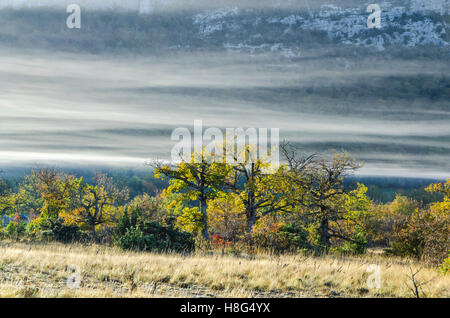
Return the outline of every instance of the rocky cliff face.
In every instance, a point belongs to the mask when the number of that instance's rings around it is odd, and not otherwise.
[[[97,42],[110,38],[105,45],[109,48],[117,43],[126,43],[128,48],[132,48],[135,44],[131,43],[130,38],[150,42],[157,48],[184,49],[203,48],[255,53],[262,52],[275,52],[287,58],[299,56],[305,48],[321,48],[327,44],[367,48],[383,51],[390,47],[410,48],[424,46],[448,48],[450,41],[448,26],[450,22],[450,0],[395,0],[379,2],[381,10],[381,27],[370,29],[367,25],[369,14],[367,10],[369,3],[378,3],[374,1],[363,2],[348,0],[327,1],[323,0],[293,0],[287,1],[267,0],[251,3],[252,0],[240,1],[230,0],[226,1],[218,0],[203,2],[203,0],[190,1],[184,0],[132,0],[128,1],[106,0],[99,2],[80,0],[78,2],[83,9],[83,22],[85,27],[89,29],[89,35],[81,35],[95,37]],[[22,0],[0,0],[0,9],[35,9],[44,10],[51,8],[60,14],[53,18],[39,19],[39,26],[54,30],[43,35],[50,38],[49,42],[57,42],[56,36],[61,35],[61,26],[65,18],[65,5],[74,1],[66,0],[42,0],[38,1]],[[121,34],[131,32],[126,37],[120,38]],[[105,28],[105,20],[109,23],[109,28]],[[80,41],[74,36],[71,41]],[[62,39],[67,38],[68,34],[63,34]],[[12,19],[17,22],[17,15]],[[8,16],[1,19],[8,21]],[[11,34],[4,35],[11,39]],[[141,18],[135,19],[139,13]]]

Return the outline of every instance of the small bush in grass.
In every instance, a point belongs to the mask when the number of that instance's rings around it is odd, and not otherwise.
[[[16,213],[16,214],[13,219],[9,221],[8,225],[4,228],[3,233],[4,236],[9,238],[18,240],[21,237],[26,233],[26,222],[22,219],[20,215]]]
[[[80,231],[79,227],[75,225],[69,225],[65,224],[63,219],[59,218],[49,217],[40,219],[36,226],[35,232],[41,239],[51,241],[56,241],[64,243],[67,243],[76,241],[80,241],[86,238],[86,235]]]
[[[257,224],[254,228],[252,234],[252,241],[256,246],[270,249],[277,253],[286,252],[294,252],[302,250],[311,250],[313,248],[308,239],[309,232],[305,229],[292,224],[280,224],[276,222],[269,224]]]
[[[7,237],[15,239],[19,239],[26,231],[26,226],[25,222],[21,221],[17,222],[10,222],[5,229],[6,235]]]
[[[364,254],[366,251],[366,249],[368,241],[364,233],[365,232],[358,232],[352,239],[352,241],[348,241],[343,244],[343,245],[336,248],[335,247],[335,251],[346,254]]]
[[[141,231],[139,227],[130,226],[132,227],[127,228],[124,235],[118,237],[116,241],[118,246],[123,249],[132,250],[146,250],[151,249],[156,246],[155,239],[153,235],[146,235]]]
[[[450,272],[450,256],[449,257],[447,257],[444,261],[440,266],[441,267],[439,267],[442,273],[445,274],[449,274]],[[450,252],[449,250],[448,254],[450,255]]]
[[[395,239],[391,244],[391,251],[394,255],[403,256],[412,256],[432,264],[437,265],[441,264],[448,256],[448,251],[450,244],[450,236],[449,232],[450,216],[448,212],[438,213],[432,209],[426,210],[418,210],[408,218],[407,222],[394,230]]]
[[[191,252],[194,248],[194,239],[190,233],[177,231],[170,222],[168,226],[162,225],[154,221],[148,220],[142,217],[145,213],[141,209],[137,208],[123,215],[119,221],[118,228],[114,240],[116,244],[122,249],[146,251],[152,251],[165,252],[169,251],[182,252]]]

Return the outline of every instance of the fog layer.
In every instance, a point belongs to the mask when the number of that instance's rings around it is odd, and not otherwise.
[[[231,50],[214,36],[206,40],[186,30],[180,32],[181,38],[174,40],[174,26],[163,27],[168,33],[152,34],[149,38],[159,41],[158,50],[143,44],[139,47],[113,45],[101,37],[101,30],[93,30],[88,22],[79,30],[67,36],[73,40],[61,44],[60,37],[65,42],[65,12],[60,26],[38,18],[43,14],[49,14],[49,21],[59,21],[58,13],[17,8],[3,13],[9,20],[8,28],[0,32],[0,165],[45,163],[68,164],[89,164],[138,166],[150,158],[169,158],[171,149],[175,142],[170,139],[171,132],[178,127],[192,128],[194,120],[202,120],[204,127],[235,128],[279,128],[281,136],[298,144],[306,154],[314,152],[346,151],[366,163],[361,174],[440,177],[450,176],[450,96],[449,61],[441,47],[433,46],[404,49],[388,48],[383,52],[373,49],[348,46],[331,41],[300,46],[295,56],[287,56],[280,50],[252,51],[247,49]],[[116,25],[109,20],[110,27],[105,27],[105,37],[130,39],[133,35],[131,26]],[[33,19],[26,27],[34,26],[42,36],[34,39],[27,33],[21,33],[23,19],[17,16],[21,9]],[[130,21],[142,19],[134,13],[126,17]],[[94,50],[84,43],[97,43],[102,43]],[[174,48],[170,45],[172,40],[185,44]],[[155,39],[158,35],[170,37],[170,41]],[[113,14],[111,18],[126,19]],[[150,34],[150,27],[142,34]],[[122,34],[130,31],[130,38]]]

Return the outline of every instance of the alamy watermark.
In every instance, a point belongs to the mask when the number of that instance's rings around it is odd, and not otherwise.
[[[183,161],[194,161],[194,163],[199,163],[207,157],[208,161],[212,162],[232,164],[250,164],[258,161],[267,163],[267,169],[275,169],[279,167],[279,147],[280,143],[279,132],[279,128],[227,128],[223,130],[219,128],[210,127],[204,130],[202,120],[194,120],[193,135],[190,129],[186,128],[177,128],[172,132],[171,141],[177,141],[171,152],[172,163],[179,163]]]
[[[368,289],[380,289],[381,287],[381,270],[379,265],[374,264],[370,264],[367,268],[366,271],[367,273],[371,273],[368,277],[366,282],[367,284]]]
[[[81,8],[79,4],[74,3],[67,6],[66,12],[71,14],[67,17],[66,24],[69,29],[81,29]],[[366,10],[367,13],[370,13],[367,20],[367,26],[369,29],[376,28],[381,29],[381,13],[382,11],[379,4],[369,4]],[[147,15],[152,13],[152,8],[151,4],[149,0],[140,0],[138,10],[139,14],[143,14]]]
[[[69,275],[66,282],[67,287],[71,289],[79,289],[81,286],[81,270],[79,266],[75,265],[69,265],[67,268]]]
[[[381,28],[381,9],[379,5],[377,4],[370,4],[367,8],[367,13],[371,13],[369,16],[367,20],[367,26],[369,29],[376,28]]]
[[[69,29],[75,29],[73,28],[80,29],[81,27],[81,7],[77,4],[71,4],[67,6],[66,12],[71,14],[67,17],[66,24]]]

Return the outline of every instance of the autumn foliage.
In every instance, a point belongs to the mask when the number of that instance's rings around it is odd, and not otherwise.
[[[450,244],[450,181],[432,184],[425,189],[430,193],[441,193],[442,199],[425,206],[404,195],[397,195],[392,202],[385,204],[373,203],[367,196],[367,186],[358,183],[349,187],[344,184],[344,176],[360,166],[346,154],[337,154],[329,159],[309,159],[302,160],[292,155],[288,165],[282,165],[267,175],[262,168],[263,163],[240,165],[218,164],[205,161],[183,163],[173,167],[167,165],[156,168],[155,176],[169,180],[169,186],[156,196],[145,193],[130,198],[128,189],[117,184],[114,179],[98,172],[89,183],[84,178],[52,170],[41,169],[26,176],[14,191],[4,191],[0,197],[0,208],[10,221],[0,232],[2,236],[15,239],[71,241],[93,241],[119,245],[123,248],[162,251],[170,249],[180,251],[193,250],[195,244],[236,253],[240,250],[250,253],[260,249],[276,253],[364,253],[368,247],[384,247],[389,254],[414,257],[428,264],[438,265],[447,273]]]

